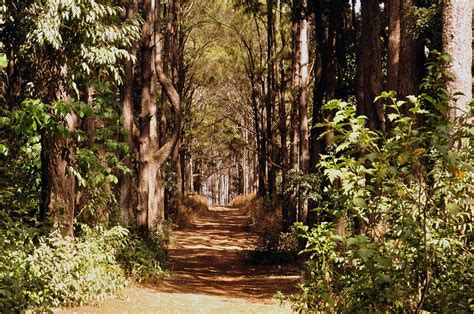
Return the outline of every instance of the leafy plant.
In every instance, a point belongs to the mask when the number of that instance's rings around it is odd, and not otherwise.
[[[341,101],[331,101],[325,108],[337,111],[332,122],[326,124],[335,135],[335,145],[331,154],[322,157],[321,169],[329,183],[323,190],[324,196],[318,210],[331,213],[338,220],[346,216],[348,227],[342,235],[334,236],[335,227],[325,223],[310,230],[302,226],[298,227],[307,244],[304,252],[310,253],[307,280],[301,287],[303,292],[293,298],[298,309],[336,309],[340,311],[409,311],[430,310],[469,311],[470,293],[469,283],[472,279],[469,239],[472,228],[471,221],[474,185],[473,150],[472,146],[473,130],[467,115],[453,122],[444,118],[447,97],[438,90],[439,98],[435,98],[427,93],[408,98],[408,102],[394,99],[394,93],[384,93],[381,97],[392,110],[389,118],[394,126],[391,134],[387,136],[370,131],[365,125],[365,118],[356,116],[355,105]],[[401,114],[401,106],[409,106],[409,115]],[[364,222],[356,228],[354,220]]]
[[[152,234],[145,234],[138,231],[133,231],[127,240],[125,245],[119,252],[117,258],[127,276],[131,279],[138,282],[147,281],[154,281],[160,279],[166,274],[167,260],[167,249],[170,239],[171,228],[169,222],[165,222],[160,229],[156,229]]]
[[[81,235],[74,239],[62,237],[57,231],[45,236],[38,235],[38,230],[25,228],[18,224],[15,228],[11,227],[0,236],[1,249],[0,260],[0,308],[3,312],[18,311],[30,308],[47,308],[60,306],[77,305],[100,299],[117,292],[128,284],[115,258],[118,249],[123,248],[129,231],[121,227],[115,227],[108,230],[101,227],[91,228],[81,225]]]
[[[4,312],[21,311],[27,309],[47,309],[53,307],[79,305],[102,299],[109,295],[117,294],[128,284],[128,280],[139,281],[152,281],[164,276],[167,263],[167,245],[169,237],[169,231],[149,236],[145,236],[118,226],[108,229],[102,226],[92,228],[85,225],[78,225],[75,239],[62,237],[58,232],[48,233],[22,219],[21,213],[15,218],[8,212],[0,211],[1,223],[0,228],[0,311]]]

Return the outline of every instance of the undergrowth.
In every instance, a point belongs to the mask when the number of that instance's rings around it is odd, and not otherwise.
[[[93,228],[83,225],[76,226],[76,235],[75,239],[62,237],[58,232],[46,232],[40,228],[33,227],[31,222],[11,218],[5,211],[0,210],[0,313],[21,312],[28,309],[43,310],[58,307],[81,305],[105,298],[110,295],[117,294],[128,285],[129,280],[148,280],[157,278],[164,273],[163,266],[166,260],[166,244],[159,235],[142,240],[137,234],[119,226],[108,228],[97,226]]]
[[[444,119],[444,99],[435,99],[425,94],[409,97],[408,102],[396,100],[393,93],[384,93],[381,98],[392,106],[393,112],[389,117],[393,124],[393,134],[385,137],[371,131],[365,126],[365,118],[356,115],[356,109],[353,104],[335,100],[327,104],[326,108],[336,110],[334,121],[328,125],[335,135],[335,151],[322,157],[321,169],[327,180],[323,190],[324,196],[317,211],[321,213],[330,213],[335,217],[347,217],[350,224],[343,234],[339,232],[334,222],[322,222],[312,228],[300,224],[296,226],[307,245],[302,252],[309,255],[306,272],[300,293],[292,297],[296,310],[304,312],[400,312],[417,313],[425,311],[444,313],[469,313],[474,309],[472,298],[472,211],[474,184],[473,151],[472,106],[470,114],[460,118],[453,123]],[[356,229],[355,218],[364,221],[366,228],[362,234]],[[401,106],[409,107],[410,115],[401,114]],[[425,110],[434,104],[439,110]],[[421,127],[419,121],[426,122]]]
[[[229,204],[230,207],[246,209],[245,208],[252,205],[252,203],[256,201],[257,197],[255,193],[251,193],[253,194],[243,195],[239,195],[232,199]]]
[[[194,222],[196,218],[209,210],[207,197],[197,194],[189,194],[183,197],[182,204],[178,206],[176,214],[172,218],[174,223],[180,228],[188,227]]]
[[[253,247],[249,254],[251,262],[258,265],[272,265],[287,264],[295,261],[299,251],[297,234],[292,230],[288,232],[283,232],[282,227],[281,209],[275,208],[263,199],[256,196],[256,194],[249,195],[242,195],[238,196],[231,201],[230,206],[243,209],[249,215],[250,219],[250,229],[258,235]]]
[[[170,222],[165,222],[159,232],[157,229],[149,235],[136,231],[132,232],[127,239],[127,244],[118,254],[117,259],[126,275],[130,279],[136,282],[152,282],[162,278],[166,273],[166,269],[168,265],[167,250],[170,240]]]

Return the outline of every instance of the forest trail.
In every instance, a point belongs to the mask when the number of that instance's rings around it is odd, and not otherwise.
[[[280,302],[271,298],[278,291],[288,294],[292,293],[298,278],[296,268],[288,266],[256,266],[249,264],[246,254],[253,244],[256,236],[248,231],[248,216],[240,209],[214,206],[205,214],[197,218],[194,224],[188,228],[174,232],[175,240],[170,249],[170,258],[173,265],[174,278],[156,284],[129,288],[126,292],[127,297],[123,300],[107,300],[97,305],[68,310],[64,313],[253,313],[291,313],[291,307],[287,304],[280,306]]]

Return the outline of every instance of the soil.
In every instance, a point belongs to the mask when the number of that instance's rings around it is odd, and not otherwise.
[[[281,305],[279,301],[272,298],[278,290],[287,295],[295,292],[295,288],[298,278],[298,270],[292,266],[256,266],[249,262],[248,251],[254,245],[256,237],[248,228],[249,217],[240,209],[225,207],[211,207],[209,211],[201,216],[188,228],[174,232],[175,240],[170,249],[173,277],[156,284],[136,286],[127,289],[123,298],[106,300],[98,304],[65,310],[59,313],[291,313],[291,307],[287,304]]]

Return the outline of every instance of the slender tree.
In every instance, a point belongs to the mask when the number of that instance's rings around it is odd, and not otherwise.
[[[467,105],[472,97],[472,23],[472,3],[467,0],[444,0],[443,5],[442,26],[443,24],[442,39],[443,51],[447,53],[451,56],[451,60],[449,70],[453,80],[447,81],[447,89],[451,94],[456,95],[450,105],[448,115],[450,119],[454,119],[464,113],[468,113],[469,108]]]
[[[134,171],[132,156],[137,155],[137,150],[135,137],[137,137],[138,131],[134,121],[134,84],[135,74],[134,76],[135,65],[132,60],[124,60],[124,81],[121,90],[122,116],[125,133],[122,140],[130,147],[130,153],[124,156],[124,163],[130,170]],[[132,173],[125,173],[120,176],[119,201],[121,220],[122,224],[126,226],[129,224],[129,220],[133,217],[133,212],[137,202],[136,198],[137,194],[137,189],[136,176]],[[129,19],[134,18],[138,10],[138,2],[135,0],[130,3],[128,2],[122,3],[125,10],[125,18]],[[136,56],[137,50],[137,43],[133,43],[129,53]]]
[[[357,99],[358,113],[368,117],[368,125],[373,130],[380,130],[385,129],[385,122],[383,106],[382,102],[374,102],[375,98],[379,95],[382,89],[382,53],[381,30],[381,8],[378,0],[363,0],[361,3],[361,34],[358,53],[357,66]]]

